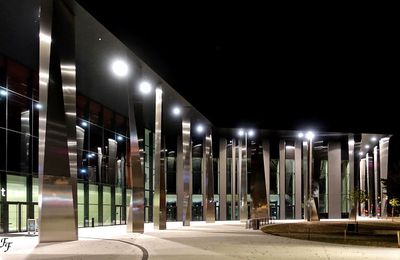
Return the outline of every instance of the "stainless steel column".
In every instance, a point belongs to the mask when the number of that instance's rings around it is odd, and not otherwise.
[[[302,162],[303,168],[302,166],[303,172],[303,193],[304,213],[304,219],[306,220],[310,219],[309,212],[310,214],[308,199],[309,201],[309,193],[308,182],[309,184],[308,177],[308,148],[308,142],[304,141],[303,140],[302,146],[303,157],[302,155],[303,164]]]
[[[176,169],[176,185],[177,203],[176,201],[177,207],[177,221],[182,221],[183,219],[183,205],[184,191],[183,170],[183,154],[182,137],[178,135],[177,140],[177,148]]]
[[[231,205],[232,215],[231,220],[236,220],[236,175],[237,177],[236,168],[236,140],[234,139],[232,139],[232,152],[231,171],[231,180],[232,196],[232,200]]]
[[[279,197],[280,219],[286,219],[285,206],[286,206],[285,199],[285,161],[286,157],[285,150],[285,142],[284,140],[280,140],[279,145]]]
[[[248,217],[247,193],[247,133],[245,133],[245,138],[243,143],[242,144],[240,139],[239,142],[239,150],[240,148],[239,157],[239,161],[241,166],[240,173],[240,221],[243,222],[247,221]]]
[[[191,172],[191,129],[190,114],[190,110],[186,108],[183,112],[182,119],[182,143],[183,151],[182,155],[183,159],[183,226],[190,226],[191,214],[191,194],[190,190]]]
[[[214,180],[213,173],[212,150],[212,138],[211,129],[208,129],[205,138],[204,136],[203,149],[203,158],[205,169],[204,175],[205,177],[205,181],[204,186],[205,190],[204,192],[205,196],[205,200],[203,201],[203,205],[205,213],[205,219],[207,223],[211,223],[215,222],[215,217],[214,194]]]
[[[77,218],[76,195],[77,161],[76,116],[76,92],[75,43],[74,6],[68,1],[62,1],[42,0],[40,12],[39,57],[39,102],[42,106],[39,115],[39,219],[40,226],[39,242],[49,242],[77,240]]]
[[[337,141],[330,141],[328,144],[328,191],[327,189],[328,195],[328,211],[329,219],[341,219],[341,143]]]
[[[364,158],[360,160],[360,190],[365,191],[366,191],[365,183],[366,173],[366,159]],[[364,215],[365,203],[366,202],[360,202],[361,217],[362,216]],[[355,213],[358,214],[358,212]]]
[[[155,169],[154,184],[153,207],[153,218],[154,228],[157,229],[162,230],[166,229],[166,202],[165,177],[165,173],[164,168],[160,167],[161,165],[161,159],[160,155],[161,151],[162,111],[162,90],[158,87],[155,92],[156,96],[155,105],[155,138],[154,165]]]
[[[132,94],[132,86],[128,86],[129,104],[129,119],[130,141],[129,170],[129,176],[127,186],[132,189],[131,200],[129,206],[127,226],[127,232],[135,232],[144,233],[144,174],[142,167],[139,145],[138,136],[137,126],[137,122],[135,114],[135,98]],[[136,87],[137,81],[135,81],[133,87]]]
[[[387,179],[388,177],[388,161],[389,143],[389,139],[390,138],[386,137],[385,138],[381,138],[379,142],[379,152],[380,164],[379,162],[380,170],[380,178],[383,179]],[[387,217],[387,201],[388,199],[386,193],[387,195],[387,187],[381,181],[381,189],[380,193],[381,199],[381,216],[383,217]]]
[[[219,161],[220,189],[219,207],[220,213],[220,220],[226,220],[227,214],[227,195],[226,197],[227,181],[226,177],[227,171],[227,142],[226,138],[220,138],[219,143]]]
[[[354,160],[355,156],[355,151],[354,147],[355,143],[354,140],[354,136],[355,135],[351,134],[348,139],[348,147],[349,165],[349,192],[354,191],[354,178],[355,164]],[[351,204],[350,199],[348,192],[346,192],[347,200],[350,202],[349,205]]]
[[[297,219],[301,219],[302,213],[302,206],[301,208],[302,202],[301,204],[302,196],[302,191],[301,187],[302,181],[302,153],[301,151],[302,147],[301,140],[296,140],[295,143],[295,218]]]
[[[270,217],[270,144],[268,139],[263,139],[262,144],[263,153],[263,157],[264,173],[265,183],[267,210],[267,217]]]
[[[380,199],[378,198],[379,197],[380,190],[378,189],[380,181],[379,173],[378,156],[378,148],[379,147],[375,146],[373,151],[374,167],[374,202],[373,200],[374,208],[374,213],[375,215],[378,213],[377,210],[379,206]]]
[[[371,196],[372,192],[371,187],[372,180],[371,179],[371,173],[370,164],[371,158],[369,153],[366,153],[366,163],[365,161],[366,177],[367,182],[366,185],[366,192],[368,196],[367,195],[368,209],[367,207],[368,212],[368,216],[371,216],[371,200],[372,202]]]

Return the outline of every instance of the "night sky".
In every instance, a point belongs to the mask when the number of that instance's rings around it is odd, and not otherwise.
[[[124,43],[156,72],[218,127],[233,127],[248,126],[275,129],[301,129],[310,128],[322,131],[365,132],[377,132],[392,133],[399,132],[399,96],[394,94],[394,89],[399,87],[398,73],[399,43],[390,17],[380,17],[353,11],[328,13],[325,9],[319,13],[285,9],[279,10],[245,3],[224,5],[199,2],[173,6],[146,1],[146,4],[126,1],[95,1],[91,2],[80,0],[81,5]]]

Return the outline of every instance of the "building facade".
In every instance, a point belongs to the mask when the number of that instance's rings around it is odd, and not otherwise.
[[[77,228],[108,225],[128,225],[128,231],[143,232],[144,222],[154,222],[155,228],[164,229],[166,221],[183,221],[184,225],[190,225],[190,221],[243,220],[253,217],[271,217],[277,219],[294,219],[349,218],[353,214],[369,216],[386,216],[385,186],[381,179],[387,179],[389,144],[390,135],[385,134],[308,132],[296,131],[271,131],[264,129],[227,129],[217,128],[133,53],[77,4],[66,1],[25,1],[20,2],[19,10],[13,2],[1,2],[0,31],[9,41],[1,41],[0,50],[0,180],[2,194],[0,208],[0,233],[27,231],[27,219],[38,219],[40,227],[40,242],[77,239]],[[349,194],[358,188],[367,192],[368,200],[360,205],[361,212],[355,212]],[[22,5],[24,14],[18,15]]]

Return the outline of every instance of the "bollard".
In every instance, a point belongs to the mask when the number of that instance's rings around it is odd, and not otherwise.
[[[94,218],[92,218],[92,222],[91,223],[93,228],[94,226]]]
[[[400,248],[400,231],[397,231],[398,247]]]

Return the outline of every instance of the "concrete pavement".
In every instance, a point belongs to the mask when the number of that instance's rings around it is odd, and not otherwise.
[[[145,234],[129,234],[125,232],[126,226],[114,226],[91,228],[83,228],[79,230],[79,241],[60,243],[50,243],[37,245],[37,237],[19,236],[11,236],[6,239],[12,243],[9,250],[5,252],[0,248],[0,259],[146,259],[400,259],[400,248],[383,248],[333,244],[299,240],[282,237],[267,235],[258,230],[246,230],[243,223],[235,221],[228,221],[208,224],[201,222],[192,222],[190,227],[182,227],[181,223],[167,223],[167,230],[159,231],[153,229],[151,224],[146,224]]]

